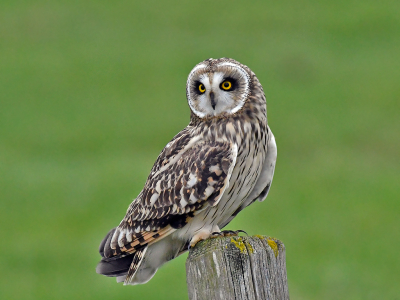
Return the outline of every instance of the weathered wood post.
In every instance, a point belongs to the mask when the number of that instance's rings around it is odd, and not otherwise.
[[[252,237],[239,236],[229,237],[220,237],[199,242],[190,252],[186,264],[186,270],[189,300],[243,299],[250,300],[289,300],[285,258],[285,248],[282,242],[276,239],[257,235]]]

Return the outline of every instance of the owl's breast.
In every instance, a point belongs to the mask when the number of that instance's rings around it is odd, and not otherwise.
[[[217,212],[218,220],[212,220],[218,224],[223,224],[227,218],[230,218],[235,211],[241,206],[251,193],[260,176],[266,153],[266,147],[261,142],[261,141],[250,140],[248,141],[244,141],[241,152],[239,148],[239,154],[229,182],[229,187],[216,208]]]

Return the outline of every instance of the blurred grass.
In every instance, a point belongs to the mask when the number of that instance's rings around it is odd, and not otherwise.
[[[399,299],[400,261],[397,250],[400,246],[399,227],[400,69],[400,3],[393,1],[254,1],[148,2],[118,1],[0,1],[0,227],[2,239],[0,265],[0,299],[120,299],[129,297],[151,299],[187,299],[183,256],[164,266],[147,285],[123,288],[112,279],[97,275],[94,270],[98,260],[97,247],[106,232],[118,224],[131,200],[139,193],[158,154],[168,141],[189,122],[189,111],[185,98],[186,77],[193,66],[206,58],[232,57],[249,66],[258,76],[267,94],[269,123],[277,139],[279,154],[273,187],[266,202],[255,204],[240,214],[228,227],[234,229],[241,228],[252,234],[267,234],[280,238],[286,244],[289,287],[292,299]]]

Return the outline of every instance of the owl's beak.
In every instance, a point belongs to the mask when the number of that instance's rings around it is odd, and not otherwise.
[[[211,91],[209,95],[210,96],[211,104],[212,107],[215,111],[216,103],[216,102],[214,98],[215,96],[213,92]]]

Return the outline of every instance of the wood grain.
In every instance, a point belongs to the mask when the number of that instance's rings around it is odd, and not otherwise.
[[[190,300],[238,299],[253,300],[257,299],[276,300],[289,300],[285,258],[285,248],[282,242],[276,239],[265,236],[256,236],[250,237],[236,236],[234,237],[221,237],[210,239],[200,242],[191,250],[186,263],[187,285]]]

